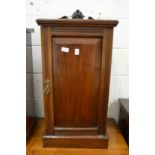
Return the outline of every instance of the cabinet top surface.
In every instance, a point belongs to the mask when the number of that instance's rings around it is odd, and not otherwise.
[[[88,26],[93,27],[113,27],[117,25],[118,23],[118,21],[116,20],[102,20],[86,19],[38,19],[35,21],[39,24],[37,25],[45,26],[58,27],[56,26],[63,27],[69,26],[78,27],[90,27]]]

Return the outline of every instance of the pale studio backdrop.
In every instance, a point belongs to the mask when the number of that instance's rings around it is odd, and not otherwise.
[[[128,31],[129,33],[128,27],[129,17],[128,10],[129,12],[128,0],[26,0],[26,27],[35,29],[33,34],[32,32],[32,62],[33,70],[27,73],[27,79],[34,77],[33,78],[34,88],[33,86],[34,92],[34,98],[29,98],[30,102],[35,102],[35,113],[37,117],[44,117],[43,99],[42,92],[42,77],[41,54],[40,27],[37,25],[36,20],[38,18],[59,18],[65,15],[70,16],[76,9],[80,9],[86,17],[91,16],[96,19],[115,19],[119,20],[119,24],[114,30],[113,50],[112,61],[112,67],[110,89],[110,95],[109,104],[108,117],[111,117],[118,121],[119,111],[119,107],[118,98],[128,98],[129,94],[128,90],[129,86],[128,52],[129,54],[128,45],[129,41],[128,40]],[[31,52],[29,43],[27,43],[27,55]],[[29,94],[32,93],[28,88]],[[27,83],[27,87],[29,87],[29,83]]]

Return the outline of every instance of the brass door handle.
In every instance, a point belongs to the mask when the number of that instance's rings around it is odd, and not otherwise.
[[[50,93],[50,82],[47,78],[44,82],[45,87],[43,91],[43,92],[45,95],[49,95]]]

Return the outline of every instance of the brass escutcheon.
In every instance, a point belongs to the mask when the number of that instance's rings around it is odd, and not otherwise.
[[[50,93],[50,80],[48,79],[47,78],[44,82],[45,88],[44,86],[44,91],[43,91],[45,95],[49,95]]]

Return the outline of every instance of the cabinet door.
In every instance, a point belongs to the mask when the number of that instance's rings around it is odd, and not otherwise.
[[[97,127],[98,119],[99,93],[100,70],[101,62],[101,38],[97,37],[88,38],[82,37],[83,38],[67,37],[53,37],[52,41],[53,49],[53,91],[54,125],[55,127],[78,128],[84,128]]]

